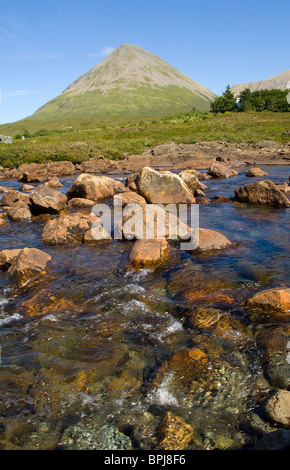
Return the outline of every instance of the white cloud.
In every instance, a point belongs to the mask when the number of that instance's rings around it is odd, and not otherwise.
[[[115,47],[110,46],[106,46],[97,53],[88,53],[87,56],[90,57],[96,58],[99,57],[105,57],[111,54],[115,49]]]
[[[16,97],[25,96],[35,94],[35,92],[31,90],[16,90],[3,94],[1,94],[1,87],[0,89],[0,100],[2,97],[2,100],[11,98]]]

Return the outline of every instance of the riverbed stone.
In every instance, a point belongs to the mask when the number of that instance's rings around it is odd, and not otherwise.
[[[135,269],[148,268],[150,269],[155,268],[165,263],[173,255],[173,251],[168,243],[165,239],[157,239],[153,240],[137,240],[134,244],[129,256],[130,265]]]
[[[43,213],[47,213],[56,214],[64,209],[67,201],[67,197],[63,194],[55,189],[44,185],[39,185],[30,195],[30,202],[33,208],[33,211],[38,214]]]
[[[201,251],[215,250],[219,250],[223,249],[232,245],[232,242],[224,235],[219,232],[213,230],[200,228],[199,233],[198,250]]]
[[[0,252],[0,267],[3,269],[9,269],[14,260],[15,260],[21,251],[21,249],[5,249]]]
[[[237,171],[228,167],[228,166],[223,163],[219,162],[213,162],[210,166],[208,171],[207,174],[214,178],[230,178],[239,174]]]
[[[262,180],[237,188],[235,191],[235,196],[238,201],[243,203],[263,205],[268,205],[287,208],[290,207],[290,202],[286,196],[286,195],[281,192],[271,180]]]
[[[158,427],[157,433],[158,437],[158,444],[161,449],[166,450],[182,450],[186,449],[192,438],[194,432],[192,426],[185,422],[180,417],[176,415],[171,412],[167,412],[165,416],[161,421]]]
[[[6,224],[8,220],[8,218],[6,214],[2,213],[0,213],[0,227]]]
[[[245,173],[245,176],[250,177],[264,177],[268,175],[269,174],[259,168],[255,167],[250,169]]]
[[[0,205],[5,206],[11,206],[16,203],[20,201],[24,202],[28,204],[30,203],[30,196],[27,194],[14,190],[9,190],[8,192],[4,194],[4,195],[0,201]]]
[[[73,198],[68,201],[67,206],[68,208],[91,209],[94,207],[95,203],[94,201],[88,199],[82,198]]]
[[[59,181],[58,177],[55,176],[44,183],[45,185],[55,189],[59,189],[63,187],[64,185]]]
[[[181,178],[176,174],[169,172],[159,172],[145,166],[140,173],[137,182],[138,192],[144,197],[148,203],[156,204],[161,203],[165,204],[172,203],[178,204],[182,203],[189,204],[193,204],[196,202],[193,194]]]
[[[41,275],[45,274],[48,268],[49,263],[53,258],[47,253],[35,248],[23,248],[19,253],[17,257],[15,258],[8,271],[8,275],[10,279],[14,281],[19,287],[34,279],[38,279]]]
[[[273,422],[282,425],[286,426],[290,426],[290,391],[284,390],[278,390],[274,395],[269,398],[265,406],[265,411],[269,419]]]
[[[264,322],[276,320],[277,321],[288,321],[290,318],[290,288],[275,288],[265,290],[256,294],[245,302],[246,307],[249,309],[251,321],[264,323]]]
[[[28,203],[21,201],[19,201],[14,204],[9,207],[8,206],[7,213],[9,218],[14,221],[26,221],[31,220],[32,216],[30,208],[31,206],[27,204]]]
[[[68,199],[69,200],[75,198],[82,198],[94,200],[102,199],[113,196],[115,194],[120,193],[128,191],[127,190],[123,183],[112,178],[105,176],[97,176],[89,174],[83,173],[77,177],[70,187],[66,194]]]
[[[94,219],[90,214],[79,212],[74,213],[61,215],[47,222],[44,227],[41,238],[42,242],[47,245],[70,245],[74,244],[81,243],[84,235],[86,231],[90,229]]]

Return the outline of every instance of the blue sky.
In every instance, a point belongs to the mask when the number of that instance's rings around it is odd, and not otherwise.
[[[227,84],[233,84],[269,78],[290,68],[290,0],[270,0],[234,2],[227,0],[147,0],[143,2],[136,0],[82,0],[52,0],[48,2],[32,0],[11,0],[1,4],[0,33],[0,82],[1,90],[0,123],[13,122],[32,114],[42,105],[59,94],[73,81],[103,59],[114,48],[126,43],[135,44],[161,57],[190,77],[219,94],[223,92]]]

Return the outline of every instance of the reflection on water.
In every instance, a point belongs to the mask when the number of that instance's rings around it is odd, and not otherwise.
[[[180,263],[155,271],[126,272],[125,266],[132,242],[114,241],[92,247],[82,245],[68,248],[43,246],[40,239],[44,222],[38,220],[22,223],[9,223],[0,228],[1,248],[37,247],[51,254],[54,261],[51,275],[41,285],[16,291],[9,283],[5,272],[0,272],[0,329],[1,363],[0,441],[3,449],[43,449],[66,448],[65,436],[71,435],[82,426],[90,436],[107,423],[130,435],[135,449],[154,449],[158,445],[157,428],[166,412],[171,411],[195,428],[195,437],[188,447],[192,449],[247,448],[255,441],[251,417],[269,389],[253,334],[265,326],[251,324],[241,303],[254,293],[264,288],[290,285],[289,232],[290,210],[236,206],[233,202],[200,206],[200,227],[219,230],[237,245],[224,251],[196,256],[182,251]],[[229,180],[208,180],[206,196],[222,195],[233,197],[235,187],[249,182],[242,170],[238,176]],[[274,182],[285,181],[285,168],[270,168],[266,170]],[[201,316],[207,311],[207,327],[195,327],[190,318],[198,312]],[[209,328],[208,312],[219,312],[215,329]],[[72,182],[71,177],[62,179],[64,193]],[[19,188],[19,182],[6,181],[0,184]],[[80,448],[81,440],[71,444],[71,448]]]

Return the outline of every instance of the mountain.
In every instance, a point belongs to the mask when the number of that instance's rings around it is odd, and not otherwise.
[[[70,117],[119,116],[141,116],[166,115],[173,113],[190,111],[194,107],[199,110],[209,110],[211,102],[216,96],[212,91],[188,77],[159,57],[135,45],[126,44],[117,48],[107,57],[86,73],[69,85],[63,93],[43,106],[32,117],[36,119],[58,119]]]
[[[243,84],[236,84],[230,88],[236,97],[242,91],[248,87],[252,92],[263,89],[269,89],[267,90],[275,89],[279,89],[283,90],[290,89],[290,68],[289,70],[270,78],[264,80],[251,82]]]

